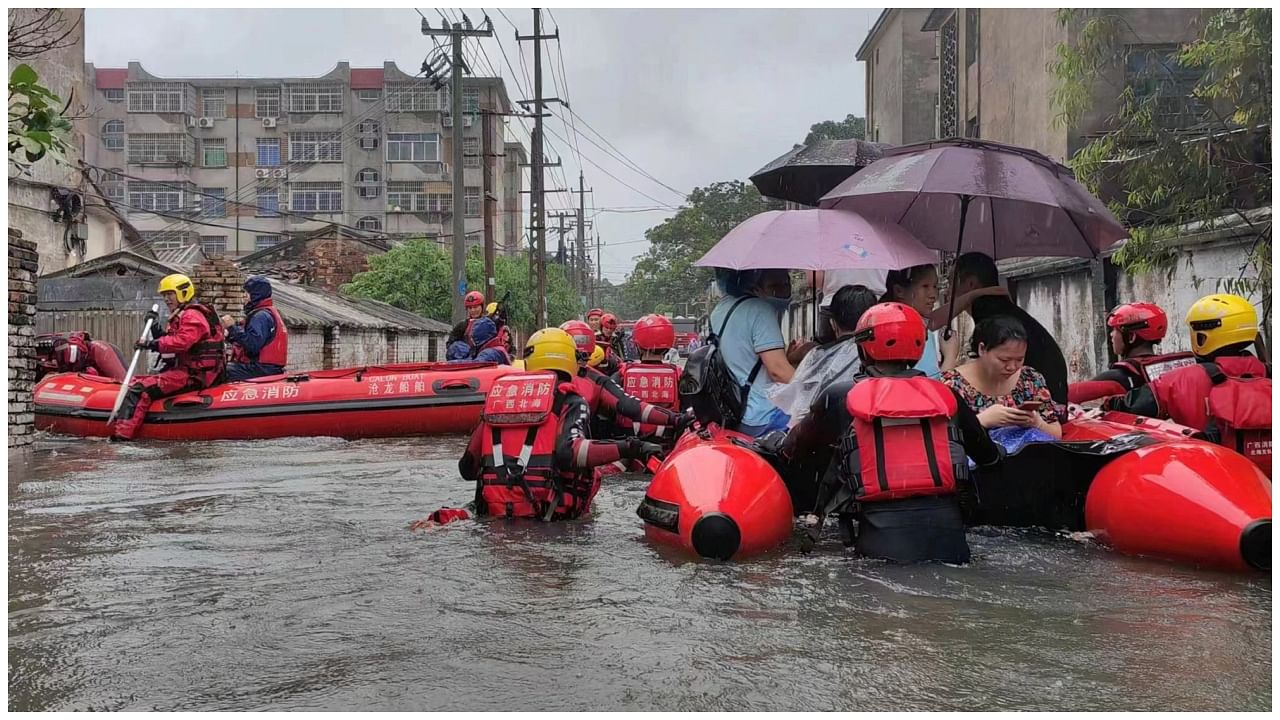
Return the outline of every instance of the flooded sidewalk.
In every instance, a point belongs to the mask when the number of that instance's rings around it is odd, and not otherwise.
[[[26,460],[11,460],[9,483],[9,710],[977,710],[1265,710],[1271,708],[1271,578],[1202,572],[1113,554],[1088,542],[1030,532],[981,530],[971,534],[973,565],[896,567],[853,557],[833,539],[808,557],[792,550],[738,563],[697,562],[647,544],[636,513],[647,479],[629,475],[603,487],[587,519],[555,524],[465,521],[415,535],[407,524],[443,505],[462,506],[475,492],[455,471],[464,438],[351,441],[319,439],[130,445],[45,437]]]

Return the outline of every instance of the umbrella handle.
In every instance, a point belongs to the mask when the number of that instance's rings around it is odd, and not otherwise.
[[[951,322],[954,318],[954,309],[956,297],[956,284],[958,269],[958,264],[953,259],[953,265],[950,282],[949,293],[950,297],[948,310],[947,327],[944,333],[944,339],[949,340],[953,331],[951,327]],[[963,238],[968,209],[972,196],[966,195],[960,195],[960,218],[956,252],[956,260],[960,256],[963,243]]]

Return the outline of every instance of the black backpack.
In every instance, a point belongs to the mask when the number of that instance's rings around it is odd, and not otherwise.
[[[744,383],[737,382],[719,350],[720,339],[733,313],[748,297],[741,297],[730,307],[718,332],[709,334],[704,345],[688,355],[679,383],[680,407],[692,409],[699,422],[703,424],[714,422],[728,429],[736,429],[743,418],[751,386],[762,368],[762,362],[758,359]]]

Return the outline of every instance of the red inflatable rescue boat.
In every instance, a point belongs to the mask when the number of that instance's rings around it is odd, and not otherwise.
[[[415,363],[317,371],[274,376],[218,385],[202,391],[182,394],[153,403],[137,440],[177,440],[258,439],[298,436],[322,436],[348,438],[396,437],[470,432],[479,421],[481,406],[495,378],[513,371],[512,367],[481,363]],[[34,390],[36,428],[70,435],[108,437],[106,422],[121,386],[117,380],[66,372],[46,377]]]
[[[774,468],[752,449],[752,438],[711,425],[704,434],[686,433],[655,473],[637,513],[645,522],[645,534],[651,540],[684,548],[703,557],[723,560],[736,559],[778,547],[787,539],[793,528],[793,508],[788,490]]]

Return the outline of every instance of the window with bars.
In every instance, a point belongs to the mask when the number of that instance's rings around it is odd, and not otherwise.
[[[477,89],[464,89],[463,94],[462,109],[464,113],[480,113],[481,90]]]
[[[386,144],[386,158],[388,162],[439,162],[439,135],[431,133],[388,133]]]
[[[451,193],[435,194],[428,194],[426,206],[426,211],[434,213],[447,213],[452,211],[452,197]]]
[[[364,102],[375,102],[379,100],[382,94],[382,91],[377,89],[360,89],[355,92],[357,99]]]
[[[464,168],[481,168],[482,162],[480,140],[477,138],[472,138],[468,137],[463,139],[463,151],[464,155],[463,164]]]
[[[342,149],[341,132],[334,132],[309,132],[289,133],[289,162],[342,162]]]
[[[375,168],[366,168],[359,171],[356,176],[356,185],[357,194],[362,198],[370,199],[378,197],[380,193],[380,173]]]
[[[227,249],[227,236],[221,236],[201,235],[199,238],[199,244],[202,250],[207,254],[224,254]]]
[[[108,150],[119,151],[125,149],[125,125],[123,121],[119,120],[112,120],[107,122],[102,126],[101,133],[101,138],[103,147]]]
[[[956,14],[953,14],[940,28],[941,55],[939,65],[940,83],[939,136],[943,138],[956,137],[960,133],[958,99],[958,31]]]
[[[202,213],[204,216],[217,218],[226,217],[226,211],[225,188],[200,188],[202,199]]]
[[[443,91],[438,91],[420,82],[411,82],[407,83],[387,83],[385,97],[385,111],[390,112],[424,112],[441,110],[445,109],[447,104]]]
[[[173,212],[183,210],[183,194],[182,187],[174,184],[138,181],[134,181],[128,184],[128,203],[133,210],[144,211]]]
[[[1170,44],[1142,44],[1126,46],[1125,84],[1132,89],[1139,103],[1154,102],[1154,120],[1159,127],[1168,130],[1182,129],[1200,122],[1207,112],[1205,105],[1194,96],[1194,90],[1202,77],[1199,70],[1182,66],[1178,60],[1179,46]]]
[[[121,169],[115,168],[103,172],[99,181],[100,186],[107,199],[117,202],[123,202],[125,199],[125,192],[126,184]]]
[[[418,181],[387,181],[387,204],[389,212],[401,212],[410,213],[427,211],[427,196],[425,183]]]
[[[226,141],[225,138],[210,138],[201,140],[202,167],[227,167]]]
[[[191,244],[189,234],[184,231],[146,231],[140,232],[143,243],[153,250],[172,250],[181,248]]]
[[[255,238],[255,251],[261,251],[275,246],[279,244],[281,239],[280,235],[257,235]]]
[[[256,167],[276,167],[281,165],[280,142],[279,138],[256,138]]]
[[[220,119],[226,117],[225,89],[210,89],[206,88],[201,90],[201,116]]]
[[[101,91],[105,100],[112,103],[122,103],[125,99],[125,92],[123,88],[109,88]]]
[[[127,156],[129,164],[160,163],[177,163],[190,162],[193,146],[191,138],[183,134],[128,134]]]
[[[477,187],[466,187],[464,190],[464,213],[465,217],[480,217],[482,213],[481,207],[482,203],[481,193],[481,189]]]
[[[281,90],[278,88],[257,88],[255,91],[255,116],[259,118],[278,118],[281,113]]]
[[[279,217],[279,190],[275,188],[258,188],[256,198],[256,217]]]
[[[342,111],[342,103],[343,87],[332,83],[331,85],[296,85],[288,87],[289,113],[337,113]]]
[[[189,106],[186,102],[187,88],[183,83],[131,83],[127,84],[128,113],[183,113],[189,111]]]
[[[382,229],[382,223],[380,219],[374,216],[363,216],[357,222],[357,228],[362,230],[379,231]]]
[[[293,183],[290,187],[290,210],[300,212],[342,212],[342,183],[319,182],[310,183]]]

